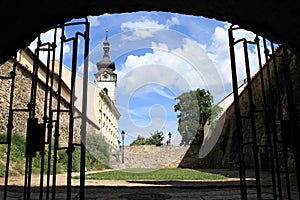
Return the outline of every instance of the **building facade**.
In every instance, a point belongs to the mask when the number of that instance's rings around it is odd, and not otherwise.
[[[116,95],[117,75],[113,72],[115,69],[114,63],[110,61],[108,53],[109,49],[109,43],[107,37],[104,43],[104,53],[103,60],[98,63],[98,71],[95,75],[96,79],[95,82],[89,81],[87,88],[87,112],[87,118],[89,126],[87,131],[91,133],[101,134],[104,140],[109,144],[112,151],[119,149],[118,128],[118,123],[120,116],[115,104],[116,102]],[[83,89],[83,78],[80,74],[76,73],[75,84],[75,90],[74,94],[71,94],[71,80],[72,72],[67,66],[62,65],[61,75],[62,79],[61,88],[61,97],[68,103],[70,103],[72,98],[75,98],[74,105],[74,114],[75,118],[81,115],[83,98],[82,93]],[[19,50],[17,55],[18,61],[29,73],[33,73],[34,53],[28,48]],[[39,62],[38,73],[38,79],[46,85],[47,74],[46,71],[48,70],[46,66],[43,62]],[[50,70],[54,77],[53,89],[57,92],[59,76],[59,61],[55,60],[54,65],[53,72]],[[75,119],[74,136],[79,139],[80,120]],[[50,87],[50,78],[47,85]],[[48,65],[52,67],[52,62]],[[112,65],[107,65],[108,62]]]
[[[116,107],[116,95],[117,79],[117,75],[118,74],[114,73],[115,69],[115,63],[110,60],[109,52],[110,48],[110,44],[108,40],[108,30],[106,30],[106,37],[103,43],[103,49],[104,53],[103,55],[103,59],[97,63],[97,67],[98,71],[94,75],[96,84],[99,89],[99,100],[100,98],[99,105],[99,121],[101,132],[105,140],[114,147],[119,148],[118,131],[118,122],[120,117],[120,113],[118,111]]]

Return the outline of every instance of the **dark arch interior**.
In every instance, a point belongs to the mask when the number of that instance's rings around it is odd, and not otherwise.
[[[286,43],[296,52],[300,52],[300,26],[298,26],[300,18],[300,13],[295,5],[291,4],[287,1],[276,2],[269,0],[262,1],[256,0],[251,1],[219,0],[210,1],[204,0],[192,0],[188,1],[176,0],[153,1],[141,0],[130,0],[132,1],[117,0],[112,2],[108,1],[88,1],[84,0],[72,1],[61,1],[57,0],[40,2],[36,0],[29,2],[20,2],[8,0],[3,0],[0,4],[1,16],[0,20],[3,28],[1,32],[2,39],[0,42],[0,65],[7,60],[20,48],[28,46],[37,36],[40,32],[45,32],[60,23],[63,23],[72,19],[98,15],[106,13],[118,13],[142,11],[161,11],[185,14],[213,18],[222,21],[226,21],[238,25],[242,28],[256,33],[267,38],[276,43]],[[6,14],[9,10],[10,14]]]
[[[219,0],[212,1],[200,0],[190,0],[188,3],[184,1],[164,0],[163,2],[159,1],[135,0],[128,1],[118,0],[113,3],[104,1],[86,1],[82,0],[76,1],[61,1],[57,0],[51,1],[39,1],[21,2],[5,0],[0,2],[1,16],[1,23],[3,28],[1,31],[2,40],[0,42],[0,65],[8,59],[20,48],[28,46],[36,37],[39,33],[44,32],[52,28],[57,24],[65,22],[75,18],[82,18],[91,15],[100,15],[106,13],[117,13],[141,11],[162,11],[193,15],[214,18],[221,21],[227,21],[233,24],[236,24],[243,28],[256,33],[278,43],[287,43],[296,51],[300,50],[300,27],[295,25],[299,24],[300,14],[294,4],[291,4],[287,1],[276,2],[268,0],[262,2],[258,0],[249,1]]]

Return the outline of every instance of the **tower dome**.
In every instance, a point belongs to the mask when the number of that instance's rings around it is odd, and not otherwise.
[[[110,44],[108,40],[108,29],[106,29],[106,38],[104,42],[103,43],[104,46],[103,47],[104,52],[103,59],[97,63],[98,72],[99,71],[101,71],[101,69],[107,69],[113,71],[115,70],[115,64],[114,62],[110,60],[109,52],[110,48]]]

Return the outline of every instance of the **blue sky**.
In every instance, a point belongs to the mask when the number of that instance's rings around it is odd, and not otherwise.
[[[91,24],[90,35],[90,58],[89,62],[90,80],[93,81],[93,75],[96,71],[96,63],[102,59],[103,53],[102,44],[105,38],[105,29],[109,30],[108,34],[110,43],[110,57],[116,64],[116,71],[118,75],[117,92],[117,107],[121,114],[119,125],[119,132],[124,130],[126,134],[125,145],[129,144],[139,135],[146,137],[157,130],[165,132],[165,139],[171,131],[173,144],[179,144],[180,138],[177,128],[177,119],[173,107],[177,103],[174,98],[184,92],[198,88],[210,90],[216,103],[232,91],[227,28],[231,25],[228,23],[202,17],[160,12],[135,12],[137,13],[107,14],[99,16],[87,16]],[[236,50],[239,82],[243,81],[245,74],[242,68],[244,60],[239,54],[243,53],[242,46],[237,45]],[[65,44],[65,50],[64,61],[65,65],[70,66],[71,50],[71,45]],[[256,61],[256,48],[252,47],[249,55],[250,61],[254,66],[258,66]],[[247,31],[238,31],[236,37],[254,38],[254,34]],[[65,29],[65,35],[72,35],[79,27]],[[78,67],[78,73],[82,72],[82,61]],[[83,45],[84,41],[80,40],[79,45]],[[251,73],[255,73],[255,67]],[[83,55],[82,50],[79,57]],[[43,36],[47,38],[47,33]]]

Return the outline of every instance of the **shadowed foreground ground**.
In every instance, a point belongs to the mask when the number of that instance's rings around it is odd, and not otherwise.
[[[169,199],[174,200],[197,199],[215,199],[213,200],[222,199],[240,199],[240,193],[238,173],[237,171],[220,170],[205,170],[208,172],[221,174],[230,178],[228,180],[208,181],[181,181],[175,180],[171,181],[145,180],[124,181],[114,180],[87,180],[86,183],[85,196],[87,200],[115,200],[119,199],[130,200],[160,200]],[[20,177],[15,180],[11,176],[10,185],[8,189],[8,199],[12,200],[23,199],[23,186],[16,183],[22,183],[22,179]],[[274,199],[272,195],[272,185],[270,181],[270,177],[268,173],[262,173],[262,185],[263,199]],[[66,175],[62,174],[57,176],[58,187],[56,187],[56,199],[61,200],[66,199]],[[252,176],[254,175],[249,172],[248,187],[248,199],[256,199],[256,194],[255,181]],[[33,179],[31,198],[32,200],[39,199],[39,189],[37,186],[39,182],[36,175]],[[79,199],[79,180],[73,180],[72,199]],[[296,189],[294,184],[293,189],[293,199],[298,199]],[[0,190],[1,200],[3,193],[3,186],[1,185]],[[46,198],[44,194],[44,199]]]

